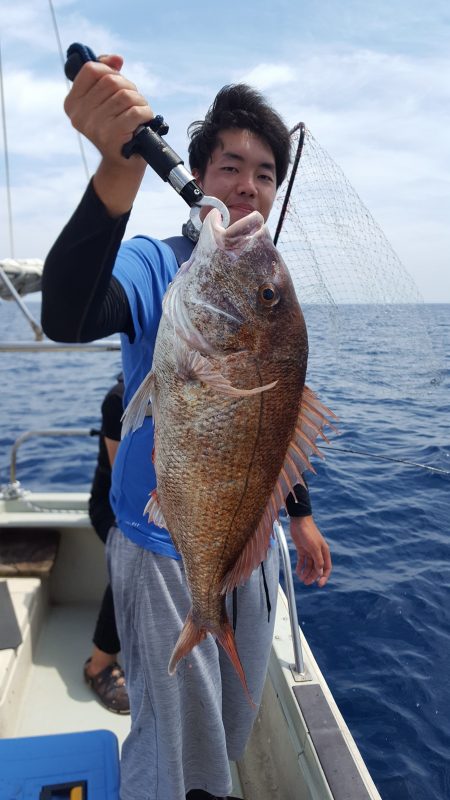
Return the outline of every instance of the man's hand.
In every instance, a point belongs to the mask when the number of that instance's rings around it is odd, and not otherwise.
[[[139,92],[136,86],[121,74],[123,59],[119,56],[100,56],[101,60],[88,62],[82,66],[65,101],[65,110],[75,128],[86,136],[99,150],[104,158],[117,162],[123,166],[127,162],[121,155],[122,146],[131,140],[133,133],[139,125],[144,124],[153,118],[154,114],[146,100]]]
[[[119,55],[100,56],[99,62],[88,62],[81,68],[65,101],[64,108],[74,127],[88,138],[98,148],[103,158],[94,178],[94,188],[112,217],[116,217],[126,212],[131,208],[144,174],[147,163],[139,156],[134,155],[129,159],[124,158],[121,153],[123,145],[131,140],[134,132],[139,126],[148,122],[155,116],[152,109],[133,83],[126,79],[120,72],[123,60]]]
[[[296,574],[305,585],[310,585],[315,582],[321,587],[325,586],[331,572],[332,565],[329,546],[316,525],[312,516],[290,518],[290,532],[297,551],[297,557]]]

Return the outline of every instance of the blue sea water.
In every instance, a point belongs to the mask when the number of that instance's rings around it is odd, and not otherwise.
[[[306,313],[311,342],[309,381],[322,400],[339,416],[340,437],[330,437],[336,450],[325,449],[326,460],[315,464],[318,473],[309,480],[316,521],[331,545],[334,567],[329,584],[323,590],[295,584],[299,619],[318,662],[384,800],[448,800],[450,793],[450,476],[450,446],[450,305],[427,305],[420,311],[431,334],[431,344],[414,335],[403,308],[387,315],[382,308],[348,308],[339,313],[337,323],[313,308]],[[0,482],[7,483],[10,447],[18,435],[28,429],[63,427],[97,427],[101,400],[120,368],[119,353],[17,353],[1,355]],[[95,437],[70,440],[32,439],[19,449],[18,477],[25,488],[88,490],[98,449]],[[0,303],[0,339],[30,339],[29,327],[14,305]],[[440,469],[442,473],[404,464],[405,460]],[[29,307],[39,316],[38,300],[30,300]]]

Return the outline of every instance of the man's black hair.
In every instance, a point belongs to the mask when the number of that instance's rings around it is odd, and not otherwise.
[[[189,146],[189,162],[191,170],[197,169],[202,179],[213,151],[217,145],[219,132],[228,129],[247,129],[265,141],[273,152],[276,168],[276,186],[280,186],[286,175],[290,158],[290,132],[281,118],[258,91],[245,84],[232,84],[224,87],[220,90],[205,117],[204,121],[194,121],[187,130],[191,140]]]

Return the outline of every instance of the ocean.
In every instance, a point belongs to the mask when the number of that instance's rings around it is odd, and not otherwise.
[[[306,314],[311,342],[308,383],[339,417],[340,436],[331,434],[324,461],[314,460],[317,474],[308,479],[316,521],[331,545],[334,566],[330,582],[322,589],[295,584],[299,622],[384,800],[446,800],[450,798],[450,341],[450,305],[436,304],[419,309],[432,338],[425,342],[414,322],[405,324],[405,308],[386,314],[384,308],[347,308],[333,318],[311,307]],[[25,430],[61,427],[98,428],[102,398],[120,369],[120,353],[2,353],[0,360],[1,401],[0,442],[0,483],[9,481],[9,456],[12,443]],[[24,488],[88,491],[98,449],[95,435],[70,439],[32,438],[19,449],[17,476]],[[5,302],[0,303],[1,340],[29,340],[32,332],[16,306]],[[39,301],[35,295],[27,303],[38,318]]]

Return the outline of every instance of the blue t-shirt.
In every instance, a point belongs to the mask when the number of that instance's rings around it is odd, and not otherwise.
[[[122,357],[125,385],[124,408],[152,367],[156,336],[162,311],[162,300],[168,286],[179,268],[172,249],[163,242],[143,236],[138,236],[122,244],[112,273],[125,290],[130,306],[136,338],[131,342],[126,334],[121,335]],[[142,427],[126,436],[121,442],[113,466],[110,499],[119,528],[131,540],[140,546],[162,555],[180,558],[167,531],[150,523],[143,513],[151,491],[156,487],[156,476],[152,462],[153,440],[153,419],[146,416]]]

